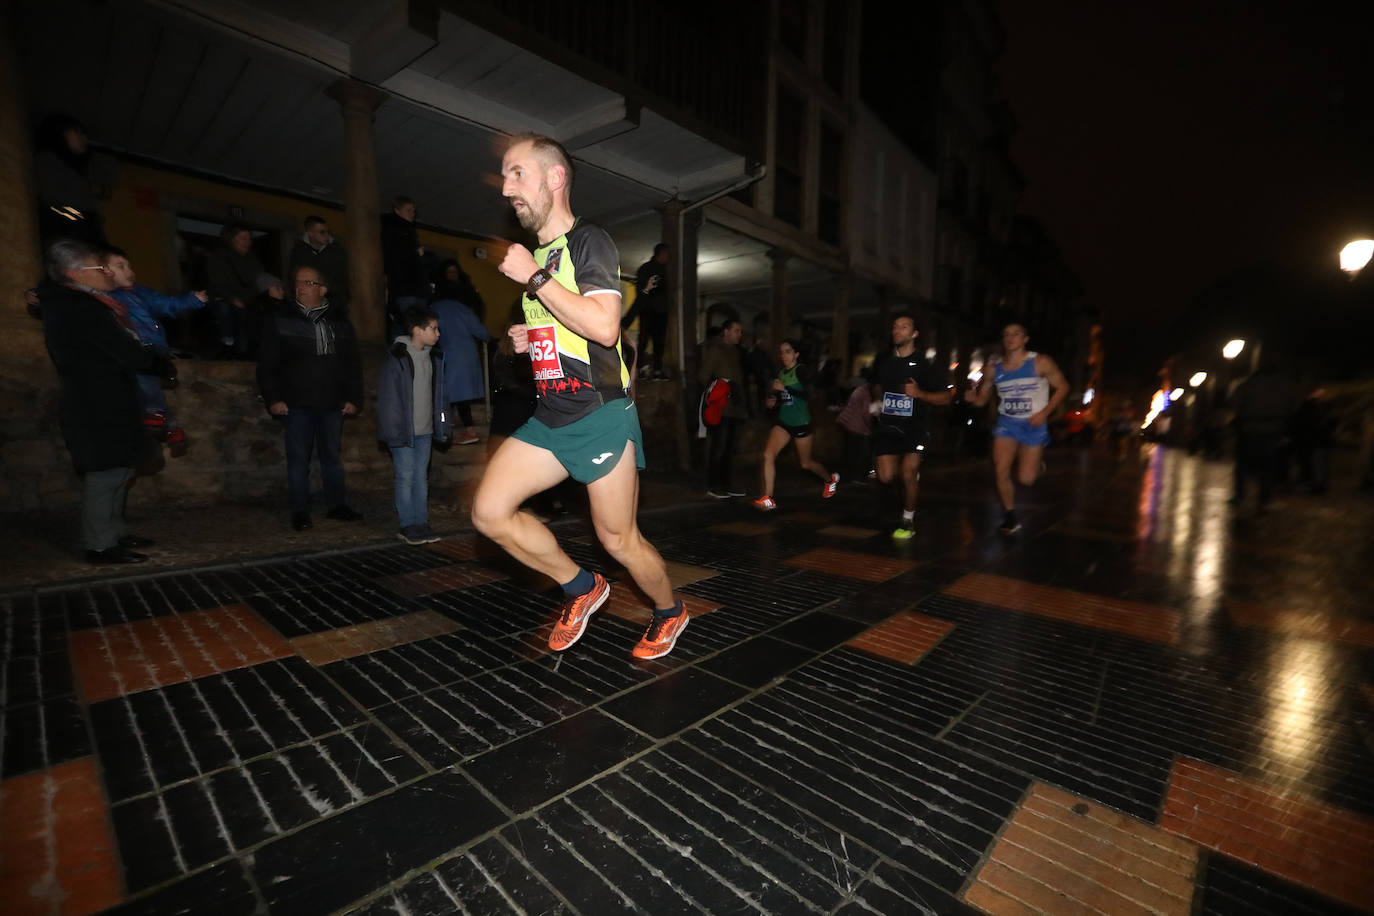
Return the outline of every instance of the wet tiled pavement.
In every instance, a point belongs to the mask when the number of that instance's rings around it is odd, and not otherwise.
[[[628,658],[648,608],[579,521],[557,528],[575,558],[616,581],[611,599],[576,648],[555,656],[545,642],[558,594],[470,534],[425,547],[377,546],[8,593],[0,599],[0,910],[6,913],[501,913],[1374,913],[1374,616],[1365,579],[1374,564],[1374,502],[1288,496],[1266,517],[1226,507],[1228,468],[1159,449],[1123,466],[1086,453],[1058,452],[1026,506],[1026,531],[999,538],[986,467],[928,476],[914,541],[894,545],[867,486],[846,486],[826,504],[810,488],[783,491],[781,512],[760,516],[741,503],[680,505],[642,518],[695,619],[670,657],[646,664]]]

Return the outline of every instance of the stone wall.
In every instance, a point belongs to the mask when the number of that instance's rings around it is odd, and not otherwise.
[[[183,360],[178,362],[180,385],[167,396],[192,444],[188,456],[166,459],[161,471],[141,478],[130,494],[131,504],[196,506],[227,502],[285,501],[285,462],[281,424],[269,416],[258,398],[253,363]],[[80,502],[79,484],[57,426],[57,390],[54,369],[47,361],[27,363],[20,372],[13,363],[0,376],[0,494],[5,511],[71,508]],[[680,387],[673,382],[639,382],[637,397],[650,471],[702,475],[706,443],[686,428],[697,402],[688,405]],[[362,416],[344,423],[343,458],[351,491],[389,490],[393,481],[390,455],[376,444],[373,413],[379,352],[365,358],[367,397]],[[431,487],[440,491],[475,483],[485,463],[485,443],[436,453],[431,469]],[[769,427],[757,418],[742,427],[736,463],[736,480],[751,490],[757,485],[757,460]],[[819,410],[816,419],[816,457],[838,468],[842,438],[829,411]],[[680,449],[686,444],[693,472],[680,471]],[[473,406],[475,421],[484,428],[486,416],[481,404]],[[790,451],[780,459],[785,464],[796,462]]]

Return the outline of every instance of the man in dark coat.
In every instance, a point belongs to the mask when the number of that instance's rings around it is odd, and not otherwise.
[[[321,274],[329,289],[329,301],[335,317],[346,316],[349,299],[349,264],[347,252],[331,233],[325,219],[316,214],[305,217],[302,237],[296,242],[290,253],[287,276],[298,267],[307,266],[313,267]]]
[[[60,240],[47,248],[48,283],[39,291],[47,349],[58,372],[60,384],[60,427],[83,487],[83,527],[87,561],[94,564],[139,563],[148,558],[132,549],[153,543],[125,532],[123,512],[126,494],[137,467],[152,457],[154,446],[143,430],[137,374],[158,371],[159,357],[139,342],[126,309],[109,295],[115,284],[98,248],[80,241]]]
[[[400,196],[395,199],[392,212],[381,217],[381,239],[384,271],[387,283],[387,303],[390,326],[387,339],[402,332],[400,316],[409,307],[427,305],[430,292],[430,276],[433,260],[419,243],[414,223],[416,212],[415,202],[409,197]],[[366,333],[373,333],[372,329],[367,329]]]
[[[257,375],[263,401],[272,416],[283,420],[292,528],[300,532],[313,526],[309,513],[309,468],[312,452],[317,450],[329,519],[355,522],[363,517],[346,504],[345,474],[340,455],[343,418],[356,415],[363,400],[361,362],[353,325],[345,318],[334,314],[326,296],[329,290],[314,267],[297,267],[292,284],[295,298],[263,322]]]

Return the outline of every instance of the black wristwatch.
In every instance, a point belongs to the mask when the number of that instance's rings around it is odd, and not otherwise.
[[[552,276],[548,270],[540,267],[531,277],[526,288],[526,295],[531,299],[536,298],[537,291],[546,283],[552,280]]]

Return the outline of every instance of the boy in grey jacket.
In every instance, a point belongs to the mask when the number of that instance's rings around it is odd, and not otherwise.
[[[439,338],[438,316],[427,307],[411,307],[403,315],[404,336],[398,336],[382,365],[378,389],[377,436],[392,453],[395,475],[395,503],[400,522],[399,538],[409,544],[431,543],[440,539],[428,525],[427,502],[428,465],[433,442],[447,442],[451,435],[444,384],[443,355],[436,345]]]

